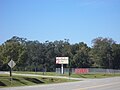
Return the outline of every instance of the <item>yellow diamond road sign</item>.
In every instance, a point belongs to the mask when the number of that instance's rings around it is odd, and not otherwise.
[[[16,64],[12,59],[8,64],[12,69]]]

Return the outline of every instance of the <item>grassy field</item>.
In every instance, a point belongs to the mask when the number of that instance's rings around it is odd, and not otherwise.
[[[51,78],[39,77],[35,77],[31,76],[33,77],[28,76],[30,77],[26,76],[17,76],[13,75],[12,80],[12,85],[11,82],[9,75],[10,74],[1,74],[0,77],[0,88],[3,87],[8,87],[12,86],[10,87],[17,86],[26,86],[30,85],[43,84],[57,83],[68,82],[74,81],[76,80],[63,79]],[[120,74],[71,74],[70,78],[71,77],[78,78],[104,78],[111,77],[120,76]],[[68,78],[68,74],[63,74],[63,75],[55,73],[56,72],[47,72],[45,73],[44,74],[44,75],[51,76],[67,76]],[[14,70],[14,73],[27,74],[32,74],[43,75],[43,73],[41,72],[15,72]]]
[[[111,77],[120,76],[120,74],[71,74],[70,78],[71,77],[78,78],[104,78]],[[68,78],[68,74],[62,74],[64,75],[53,72],[45,72],[44,75],[53,76],[67,76]],[[14,72],[17,73],[28,74],[32,74],[43,75],[43,72]]]
[[[8,87],[12,86],[10,87],[17,86],[26,86],[30,85],[43,84],[59,83],[66,82],[75,81],[75,80],[61,79],[49,78],[35,77],[21,76],[13,76],[12,79],[12,83],[11,85],[11,80],[9,76],[10,75],[0,75],[0,88],[3,87]]]
[[[55,72],[44,72],[44,75],[43,72],[35,72],[23,71],[14,71],[14,73],[27,74],[33,74],[42,75],[55,76],[59,76],[62,75]]]
[[[113,77],[120,76],[120,74],[72,74],[71,77],[78,78],[104,78]]]

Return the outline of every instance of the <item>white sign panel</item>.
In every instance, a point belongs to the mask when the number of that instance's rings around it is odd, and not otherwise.
[[[12,69],[16,64],[12,59],[8,64]]]
[[[68,59],[70,58],[67,57],[56,57],[56,64],[68,64],[69,63]]]

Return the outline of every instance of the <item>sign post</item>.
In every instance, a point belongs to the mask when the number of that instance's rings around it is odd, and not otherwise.
[[[56,57],[56,64],[61,64],[61,74],[65,73],[64,72],[64,69],[63,64],[68,64],[69,63],[68,59],[70,58],[67,57]]]
[[[10,76],[12,76],[12,69],[16,64],[12,59],[8,64],[10,68]]]
[[[10,76],[11,86],[12,84],[12,69],[16,64],[12,59],[8,64],[10,68]]]
[[[63,64],[61,64],[61,73],[63,74],[64,73]]]

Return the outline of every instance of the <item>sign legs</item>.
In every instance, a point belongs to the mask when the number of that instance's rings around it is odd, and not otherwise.
[[[64,73],[63,64],[61,64],[61,74],[63,74]]]
[[[10,68],[10,77],[12,77],[12,68]]]

